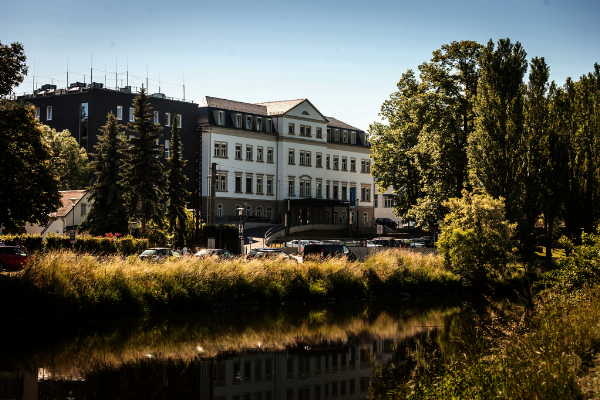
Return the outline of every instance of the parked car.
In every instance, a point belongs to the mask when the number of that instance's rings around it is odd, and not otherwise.
[[[302,261],[307,257],[318,257],[323,258],[337,256],[342,256],[347,258],[352,261],[357,260],[356,256],[346,245],[340,244],[309,244],[304,247],[302,254]]]
[[[425,247],[425,241],[421,239],[410,239],[411,241],[411,245],[410,247],[416,248],[421,247]]]
[[[433,237],[425,236],[420,239],[423,240],[425,247],[430,248],[434,247]]]
[[[397,223],[391,219],[389,218],[379,218],[375,219],[375,221],[376,224],[380,224],[386,226],[390,228],[395,229],[397,228]]]
[[[373,243],[379,245],[383,247],[397,247],[398,245],[398,243],[392,238],[378,238],[380,239],[375,239],[374,238]]]
[[[0,271],[5,270],[20,270],[24,268],[28,262],[30,257],[28,253],[23,249],[13,246],[0,246]]]
[[[297,261],[295,258],[279,248],[258,248],[252,250],[246,255],[246,259],[274,258],[281,257],[292,260]]]
[[[396,239],[397,243],[398,243],[399,247],[406,248],[410,248],[412,243],[410,239]]]
[[[224,249],[203,249],[193,255],[196,257],[214,257],[230,259],[235,257],[235,255],[228,250]]]
[[[383,247],[379,244],[375,244],[373,240],[367,240],[366,243],[366,247]]]
[[[169,248],[148,248],[137,257],[141,260],[148,261],[156,261],[170,257],[181,257],[181,254],[177,251],[173,249]]]

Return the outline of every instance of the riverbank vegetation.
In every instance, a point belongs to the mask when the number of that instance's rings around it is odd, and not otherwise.
[[[401,293],[420,294],[464,292],[466,288],[459,277],[446,269],[439,257],[402,250],[379,252],[362,262],[350,262],[343,258],[334,258],[323,261],[307,261],[300,264],[282,259],[254,260],[248,261],[241,258],[223,261],[211,257],[205,258],[183,257],[156,263],[140,261],[136,256],[95,256],[64,251],[57,251],[37,255],[22,272],[0,277],[0,297],[6,299],[21,299],[7,312],[29,315],[56,316],[68,318],[127,315],[146,315],[154,312],[196,310],[205,308],[290,302],[325,301],[332,299],[350,299],[397,295]],[[494,284],[512,286],[525,276],[516,269],[511,277],[500,280]]]
[[[589,398],[600,393],[597,378],[600,367],[600,325],[600,266],[599,262],[600,240],[598,236],[585,234],[582,240],[584,245],[573,248],[573,254],[560,260],[557,269],[544,273],[536,284],[538,294],[517,304],[502,308],[490,307],[484,317],[477,318],[474,314],[464,316],[467,323],[459,328],[445,330],[445,337],[409,345],[401,343],[397,346],[393,363],[379,367],[372,391],[376,399],[424,399],[457,398],[483,399],[487,398],[510,399],[516,398],[567,399]]]

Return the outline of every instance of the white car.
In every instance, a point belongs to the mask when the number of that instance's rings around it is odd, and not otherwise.
[[[366,243],[366,247],[383,247],[379,244],[375,244],[372,240],[368,240]]]
[[[303,247],[308,244],[322,244],[322,242],[314,240],[293,240],[289,242],[286,242],[285,246],[288,247],[298,247],[298,242],[300,242],[300,247]]]

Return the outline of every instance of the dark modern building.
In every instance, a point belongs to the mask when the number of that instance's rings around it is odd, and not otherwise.
[[[101,88],[101,84],[86,85],[82,84],[73,84],[67,89],[58,89],[51,85],[45,85],[33,94],[18,97],[18,99],[35,105],[39,121],[58,131],[68,129],[81,145],[90,153],[96,152],[94,147],[97,143],[101,128],[106,124],[108,113],[112,111],[117,117],[120,124],[125,125],[133,119],[133,101],[137,94],[129,87],[118,90]],[[154,122],[158,123],[163,126],[162,137],[160,144],[164,146],[164,158],[170,157],[171,125],[175,116],[180,115],[180,134],[183,145],[183,157],[188,161],[183,172],[189,177],[188,190],[193,193],[195,164],[196,140],[198,124],[198,105],[189,101],[183,101],[171,99],[162,94],[149,94],[149,101],[154,115]]]

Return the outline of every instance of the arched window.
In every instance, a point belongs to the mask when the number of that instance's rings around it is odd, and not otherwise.
[[[252,215],[252,206],[250,205],[246,205],[246,217],[251,217]]]
[[[273,219],[273,208],[269,207],[266,210],[266,217],[269,219]]]
[[[337,224],[339,219],[339,215],[338,211],[334,211],[333,216],[333,223],[336,224]]]
[[[259,207],[261,206],[257,207],[256,206],[255,215],[257,217],[263,217],[263,207]]]
[[[347,215],[346,211],[343,211],[342,214],[342,221],[340,222],[345,223],[346,223],[347,219]]]
[[[217,207],[217,215],[218,217],[222,217],[223,215],[223,204],[218,204]]]
[[[330,223],[330,211],[326,211],[325,214],[325,221],[326,223]]]

